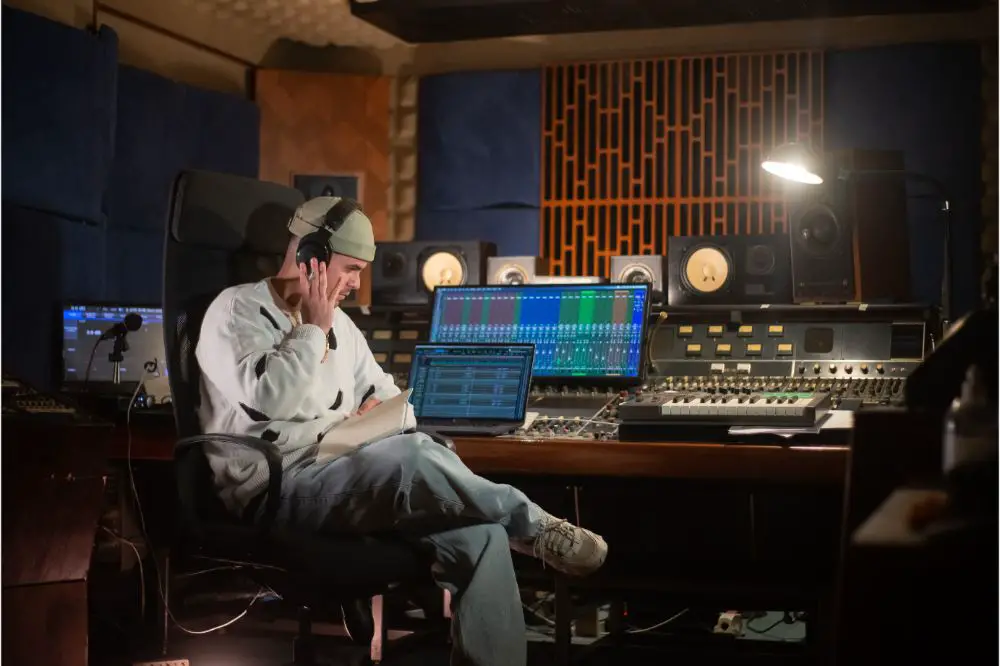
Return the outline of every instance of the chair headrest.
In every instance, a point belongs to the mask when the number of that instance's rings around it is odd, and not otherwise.
[[[239,176],[199,171],[185,171],[179,176],[174,190],[171,221],[171,234],[178,243],[228,251],[240,251],[271,255],[284,253],[289,239],[287,225],[295,210],[305,199],[300,192],[290,187]]]

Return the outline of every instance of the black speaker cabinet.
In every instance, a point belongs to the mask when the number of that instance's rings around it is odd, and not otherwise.
[[[377,244],[376,258],[372,265],[372,306],[426,306],[431,302],[434,288],[440,285],[485,285],[487,260],[496,254],[495,244],[475,241],[456,241],[452,242],[387,242]]]
[[[904,169],[903,154],[896,151],[853,150],[828,154],[826,168],[827,178],[823,185],[799,189],[799,194],[788,198],[793,296],[795,303],[908,302],[911,296],[905,183],[902,178],[884,174],[862,174],[866,170],[892,171]]]
[[[786,304],[791,302],[791,290],[789,245],[787,236],[782,235],[743,235],[671,237],[668,241],[668,306],[702,305]]]

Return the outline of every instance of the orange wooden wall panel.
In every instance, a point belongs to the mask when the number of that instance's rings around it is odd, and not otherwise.
[[[261,69],[256,72],[255,95],[261,114],[260,155],[260,179],[290,185],[295,175],[358,174],[361,204],[373,223],[376,240],[388,240],[390,165],[390,81],[388,77],[374,77]],[[370,291],[366,271],[359,300],[368,304]]]
[[[787,220],[781,192],[758,167],[762,158],[774,146],[794,139],[822,149],[823,109],[823,60],[821,52],[797,51],[551,65],[544,70],[541,253],[550,259],[555,275],[607,275],[610,257],[619,254],[665,254],[669,235],[787,232]]]

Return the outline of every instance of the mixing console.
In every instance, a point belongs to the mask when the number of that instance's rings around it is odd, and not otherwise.
[[[568,389],[556,390],[551,387],[537,388],[531,393],[528,403],[529,415],[533,414],[524,427],[515,433],[515,437],[597,440],[607,441],[616,439],[618,428],[618,406],[629,397],[627,392],[608,391],[596,389]]]
[[[82,415],[76,408],[60,399],[41,393],[20,381],[6,376],[2,380],[2,413],[5,417],[10,416],[16,417],[55,418],[72,420]]]
[[[757,425],[772,427],[811,427],[830,410],[830,394],[819,392],[752,392],[747,389],[743,391],[711,392],[686,391],[643,394],[625,402],[618,408],[622,423],[667,422],[684,425],[752,426]]]

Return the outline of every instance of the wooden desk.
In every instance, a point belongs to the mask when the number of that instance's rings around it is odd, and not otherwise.
[[[532,475],[632,477],[684,479],[732,479],[804,484],[843,484],[848,447],[798,447],[739,444],[653,442],[605,442],[578,440],[530,440],[462,437],[455,439],[456,449],[463,460],[473,471],[483,474],[527,474]],[[131,460],[172,460],[175,435],[172,419],[148,419],[131,425]],[[112,458],[127,458],[129,449],[129,433],[123,424],[116,427],[112,447]]]

